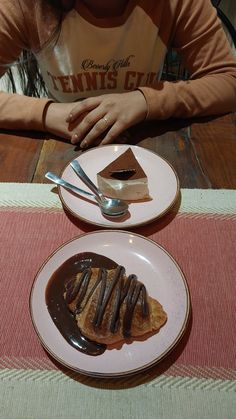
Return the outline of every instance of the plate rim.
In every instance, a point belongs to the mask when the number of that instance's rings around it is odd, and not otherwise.
[[[120,227],[116,226],[116,230],[117,229],[124,229],[135,228],[139,226],[143,226],[151,223],[154,221],[159,219],[169,212],[170,210],[175,204],[180,193],[180,182],[179,178],[175,169],[169,161],[154,151],[137,145],[121,144],[112,144],[108,144],[101,147],[108,147],[129,147],[133,150],[134,149],[142,149],[149,153],[153,154],[162,160],[170,167],[173,172],[175,176],[176,182],[176,192],[174,197],[172,201],[167,208],[157,215],[145,221],[137,222],[133,224],[121,225]],[[90,221],[86,218],[75,213],[67,204],[62,196],[63,187],[59,185],[58,186],[59,197],[61,201],[64,208],[73,216],[77,219],[82,221],[88,224],[108,229],[114,229],[115,226],[111,224],[105,224],[101,222]],[[68,162],[63,168],[60,173],[60,177],[62,177],[64,170],[69,166],[72,161],[79,158],[81,154],[86,154],[95,149],[91,148],[79,154]]]
[[[108,230],[105,229],[81,234],[73,237],[60,245],[53,251],[50,254],[41,265],[36,273],[30,290],[29,299],[29,309],[31,321],[39,341],[42,346],[51,356],[55,360],[65,367],[74,372],[79,373],[85,376],[97,378],[116,378],[134,375],[147,370],[159,363],[171,353],[180,341],[185,333],[189,323],[191,310],[191,299],[188,284],[184,272],[175,259],[163,246],[151,239],[140,234],[118,229]],[[184,320],[181,329],[173,342],[160,356],[142,366],[127,371],[111,373],[103,373],[90,371],[75,367],[66,362],[54,353],[42,338],[39,331],[34,318],[33,313],[32,299],[37,279],[44,268],[53,256],[70,243],[80,239],[81,237],[95,235],[101,233],[110,233],[114,234],[117,233],[121,234],[132,235],[150,243],[164,252],[171,260],[181,275],[186,295],[186,310]]]

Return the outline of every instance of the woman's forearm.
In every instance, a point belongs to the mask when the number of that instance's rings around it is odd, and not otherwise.
[[[51,99],[45,98],[33,98],[25,96],[18,94],[9,94],[4,92],[0,92],[0,128],[9,129],[36,130],[44,130],[44,123],[43,118],[44,110],[46,105]]]

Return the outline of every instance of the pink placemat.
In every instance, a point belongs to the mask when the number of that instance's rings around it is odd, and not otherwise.
[[[236,344],[235,307],[235,293],[236,191],[192,190],[181,190],[182,203],[165,217],[152,224],[132,230],[152,239],[164,247],[176,260],[185,274],[191,295],[192,313],[186,333],[176,347],[163,361],[141,374],[119,379],[97,379],[74,373],[56,363],[43,349],[34,331],[29,314],[29,298],[31,287],[38,270],[51,253],[67,240],[94,230],[93,226],[75,221],[65,214],[57,194],[52,193],[52,185],[28,184],[0,184],[0,288],[1,294],[0,319],[0,419],[75,419],[79,417],[87,419],[128,419],[132,418],[165,419],[234,419],[236,409],[235,350]]]
[[[232,215],[196,214],[179,214],[175,215],[171,213],[161,220],[148,226],[139,228],[136,232],[152,239],[164,247],[176,260],[185,274],[190,291],[192,307],[192,317],[186,334],[175,350],[158,366],[168,375],[217,378],[230,380],[236,378],[235,363],[236,331],[235,314],[235,301],[236,289],[235,274],[236,270],[235,249],[236,236],[235,225],[236,217]],[[62,210],[54,209],[3,208],[0,213],[1,249],[0,257],[1,269],[1,296],[0,315],[1,319],[0,330],[1,341],[0,350],[0,367],[5,368],[17,368],[54,369],[59,368],[43,349],[33,329],[29,313],[29,294],[35,276],[41,265],[55,249],[68,240],[82,233],[91,231],[93,227],[80,223],[74,224]]]

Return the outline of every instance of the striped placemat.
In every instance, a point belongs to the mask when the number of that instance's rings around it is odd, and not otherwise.
[[[199,418],[234,419],[236,408],[236,355],[235,294],[236,288],[235,274],[236,268],[235,253],[236,231],[236,191],[224,190],[182,190],[177,214],[170,213],[157,222],[144,227],[136,228],[135,232],[151,238],[166,248],[179,263],[185,274],[190,290],[192,305],[192,321],[187,333],[174,351],[162,362],[150,370],[136,376],[119,379],[93,379],[67,370],[54,362],[42,348],[32,327],[28,306],[29,293],[35,274],[48,255],[64,242],[82,233],[92,231],[94,227],[79,222],[74,224],[63,211],[60,201],[53,185],[0,183],[0,236],[1,248],[0,259],[1,265],[0,282],[1,286],[0,329],[0,418],[7,419],[108,418],[151,418],[180,419]]]
[[[60,200],[56,191],[56,187],[51,184],[37,184],[15,183],[0,183],[0,207],[17,207],[40,208],[62,208]],[[236,191],[232,190],[191,189],[181,189],[181,202],[179,212],[200,213],[219,213],[236,214]]]

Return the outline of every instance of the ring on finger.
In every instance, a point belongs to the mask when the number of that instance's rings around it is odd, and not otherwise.
[[[107,126],[108,126],[109,122],[107,117],[105,116],[100,120]]]

